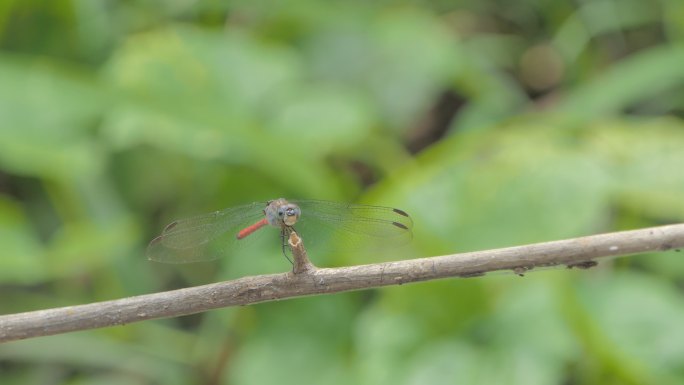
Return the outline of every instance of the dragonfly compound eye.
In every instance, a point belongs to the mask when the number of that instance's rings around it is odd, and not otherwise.
[[[295,224],[299,218],[300,212],[298,207],[287,207],[285,208],[284,209],[285,216],[283,219],[284,224],[288,226],[291,226]]]

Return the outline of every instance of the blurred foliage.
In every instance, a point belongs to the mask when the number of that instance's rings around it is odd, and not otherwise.
[[[390,2],[242,1],[142,1],[66,0],[48,1],[0,1],[0,313],[4,314],[111,299],[290,268],[269,242],[217,263],[176,266],[153,264],[144,259],[144,246],[169,220],[247,202],[282,197],[357,201],[400,207],[413,215],[416,235],[408,253],[425,256],[519,244],[684,221],[684,3],[675,0]],[[0,346],[1,384],[377,384],[675,384],[684,382],[684,303],[682,296],[684,265],[676,252],[615,260],[588,271],[559,271],[434,282],[213,311],[205,314],[16,342]],[[363,263],[368,260],[331,251],[329,256],[312,256],[319,265]]]

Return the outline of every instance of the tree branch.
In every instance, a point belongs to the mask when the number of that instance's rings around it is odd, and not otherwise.
[[[95,303],[0,316],[0,342],[131,323],[139,321],[192,314],[223,307],[252,304],[288,298],[356,290],[450,277],[468,277],[481,276],[491,271],[510,270],[520,275],[537,267],[564,265],[569,267],[588,268],[596,265],[595,259],[600,258],[674,249],[684,247],[684,224],[673,225],[597,235],[529,245],[443,256],[374,264],[335,268],[317,268],[309,262],[300,239],[295,235],[289,239],[295,259],[294,272],[246,277],[235,280],[176,290]]]

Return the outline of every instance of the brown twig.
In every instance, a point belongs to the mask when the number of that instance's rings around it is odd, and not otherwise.
[[[186,315],[223,307],[258,303],[280,299],[363,289],[450,277],[468,277],[481,276],[491,271],[510,270],[520,275],[537,267],[564,265],[569,267],[586,268],[594,266],[597,258],[629,255],[646,252],[664,251],[684,247],[684,224],[664,226],[499,249],[392,262],[337,268],[315,268],[309,261],[298,236],[289,238],[295,258],[295,270],[289,273],[254,276],[201,286],[95,303],[0,316],[0,342],[124,324],[145,320]]]
[[[297,274],[308,273],[312,272],[317,269],[311,262],[309,259],[302,240],[296,232],[292,231],[289,236],[288,243],[293,254],[293,268],[292,273],[296,275]]]

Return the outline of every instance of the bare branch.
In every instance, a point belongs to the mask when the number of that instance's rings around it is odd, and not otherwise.
[[[289,239],[295,259],[294,272],[246,277],[235,280],[177,290],[89,304],[0,316],[0,342],[124,324],[145,320],[186,315],[223,307],[252,304],[281,299],[363,289],[450,277],[475,277],[492,271],[509,270],[521,274],[538,267],[565,265],[569,267],[587,268],[595,265],[597,258],[620,256],[646,252],[663,251],[684,247],[684,224],[673,225],[613,233],[492,250],[392,262],[337,268],[318,269],[309,262],[300,239],[295,235]]]

